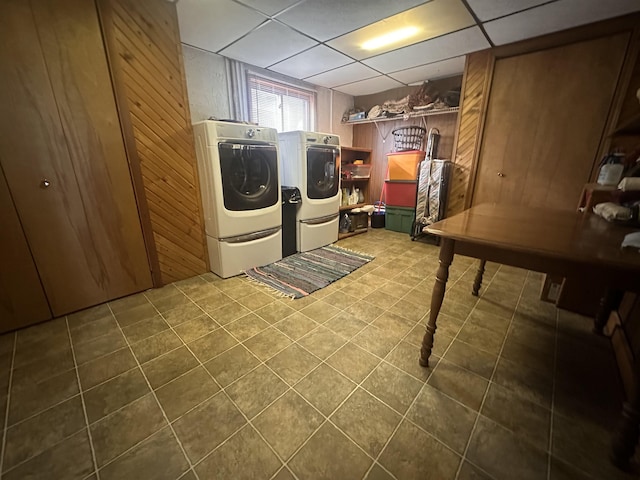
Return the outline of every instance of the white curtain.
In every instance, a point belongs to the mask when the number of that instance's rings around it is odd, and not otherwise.
[[[228,82],[228,90],[231,119],[241,121],[250,121],[249,116],[248,107],[249,103],[247,94],[246,67],[243,63],[225,57],[225,64]]]

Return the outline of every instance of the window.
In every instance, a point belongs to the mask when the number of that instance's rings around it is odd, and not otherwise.
[[[281,132],[295,130],[313,130],[314,126],[313,121],[315,114],[315,92],[288,85],[247,72],[246,76],[247,80],[249,107],[249,120],[261,126],[274,128]]]

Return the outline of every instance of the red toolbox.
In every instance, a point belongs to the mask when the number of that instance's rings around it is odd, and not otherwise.
[[[385,180],[385,200],[387,205],[401,207],[415,207],[416,203],[417,181],[405,181]]]

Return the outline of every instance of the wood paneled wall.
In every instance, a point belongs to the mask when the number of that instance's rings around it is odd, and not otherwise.
[[[631,45],[629,53],[630,61],[626,64],[627,70],[623,69],[622,77],[626,80],[628,78],[627,92],[619,97],[620,104],[619,115],[611,119],[609,126],[609,131],[614,132],[617,128],[626,124],[631,120],[640,115],[640,107],[637,93],[640,88],[640,29],[637,29],[631,41]],[[640,155],[640,146],[639,135],[610,135],[604,141],[600,153],[601,158],[605,153],[613,151],[621,151],[633,157],[632,162]],[[598,172],[593,170],[592,178],[596,177]]]
[[[138,202],[143,220],[152,232],[152,238],[147,237],[147,242],[159,271],[153,271],[156,286],[206,272],[208,268],[208,261],[192,131],[180,44],[175,3],[155,0],[98,0],[99,5],[125,136],[129,136],[128,146],[133,176],[141,180],[137,187]]]
[[[371,161],[372,165],[371,176],[369,183],[369,202],[374,202],[379,200],[387,171],[387,153],[394,151],[394,138],[392,131],[398,128],[413,125],[421,126],[428,131],[432,128],[437,128],[441,134],[437,153],[438,158],[445,159],[451,158],[458,115],[454,112],[419,118],[414,118],[407,121],[401,119],[390,121],[353,125],[353,146],[372,149]]]
[[[598,151],[597,160],[605,152],[618,146],[628,152],[638,143],[635,138],[617,137],[612,141],[612,136],[608,134],[630,114],[626,106],[630,105],[637,106],[637,101],[630,101],[633,91],[627,87],[636,84],[640,85],[640,67],[637,63],[640,14],[631,14],[625,16],[519,42],[468,55],[463,83],[462,100],[455,154],[456,166],[448,204],[447,215],[455,214],[471,205],[478,162],[493,74],[496,59],[516,56],[601,37],[613,35],[620,32],[633,32],[623,68],[609,113]],[[571,105],[564,105],[559,98],[558,107],[571,110]],[[597,174],[597,165],[593,165],[591,179]],[[549,72],[550,76],[554,70],[550,64]],[[585,74],[585,81],[589,81],[589,76]]]
[[[447,216],[458,213],[468,208],[473,187],[472,180],[475,175],[475,166],[477,162],[482,126],[482,114],[486,104],[493,59],[488,50],[467,55],[461,98],[461,107],[459,115],[457,133],[455,141],[454,159],[455,165],[450,186],[447,207]]]

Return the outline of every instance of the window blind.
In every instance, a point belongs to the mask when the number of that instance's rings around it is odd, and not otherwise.
[[[247,81],[249,97],[249,111],[250,121],[265,127],[271,127],[276,129],[280,132],[294,130],[311,130],[313,126],[311,120],[315,106],[315,93],[310,91],[277,82],[251,73],[247,73]]]

